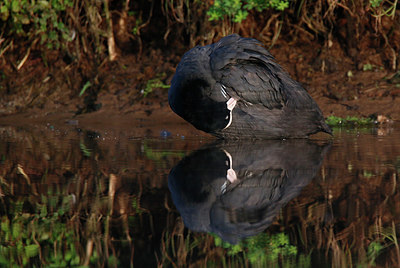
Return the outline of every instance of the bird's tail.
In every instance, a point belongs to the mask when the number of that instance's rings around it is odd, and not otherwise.
[[[329,134],[332,135],[332,130],[329,126],[325,121],[322,121],[320,127],[321,131]]]

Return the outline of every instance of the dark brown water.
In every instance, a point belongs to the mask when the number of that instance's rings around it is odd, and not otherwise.
[[[311,141],[219,142],[202,138],[170,137],[161,131],[159,138],[137,138],[123,132],[108,131],[99,133],[73,128],[61,130],[46,126],[33,128],[0,127],[0,266],[69,266],[88,265],[94,267],[212,266],[283,266],[296,267],[331,266],[335,267],[362,266],[394,266],[400,263],[400,249],[398,243],[400,223],[400,132],[398,128],[360,129],[356,130],[336,129],[332,141]]]

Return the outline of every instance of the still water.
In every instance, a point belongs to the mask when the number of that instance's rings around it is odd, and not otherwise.
[[[394,266],[400,263],[399,235],[400,231],[400,129],[393,127],[366,129],[335,129],[333,138],[326,140],[296,140],[244,142],[226,142],[203,138],[171,137],[161,132],[160,137],[138,138],[123,132],[110,131],[94,132],[71,127],[61,130],[48,125],[28,128],[0,127],[0,266],[28,266],[155,267],[191,266],[195,267],[258,266],[312,267],[318,265],[332,267],[365,266]]]

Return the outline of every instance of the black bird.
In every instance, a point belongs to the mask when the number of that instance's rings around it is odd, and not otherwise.
[[[282,138],[306,138],[310,135],[321,131],[331,134],[331,130],[325,122],[321,111],[316,103],[302,86],[291,78],[274,59],[261,42],[251,38],[243,38],[236,34],[225,37],[213,44],[201,47],[197,46],[185,53],[172,80],[168,96],[170,105],[173,111],[199,129],[221,138],[277,139]]]

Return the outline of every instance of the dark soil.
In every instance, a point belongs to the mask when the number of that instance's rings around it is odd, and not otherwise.
[[[2,64],[3,79],[0,83],[0,124],[5,125],[44,123],[55,125],[71,124],[89,128],[124,128],[134,129],[140,126],[152,127],[156,126],[174,130],[171,134],[184,135],[205,135],[182,120],[170,110],[167,99],[168,88],[155,88],[145,98],[142,93],[148,80],[157,78],[165,84],[169,84],[182,54],[185,50],[179,49],[173,54],[157,49],[145,49],[141,59],[132,54],[120,56],[117,61],[111,62],[106,61],[97,68],[84,68],[68,61],[57,55],[48,55],[48,62],[44,63],[41,57],[32,53],[19,72],[11,64]],[[350,116],[365,117],[381,115],[393,121],[400,121],[400,78],[397,73],[385,70],[382,55],[375,48],[364,51],[357,56],[357,60],[346,56],[338,43],[333,42],[329,48],[322,46],[317,42],[311,43],[304,41],[291,42],[280,40],[270,51],[281,65],[297,80],[302,83],[319,105],[325,116],[333,115],[343,117]],[[92,85],[80,98],[79,93],[88,80]],[[139,131],[136,135],[144,135]]]

